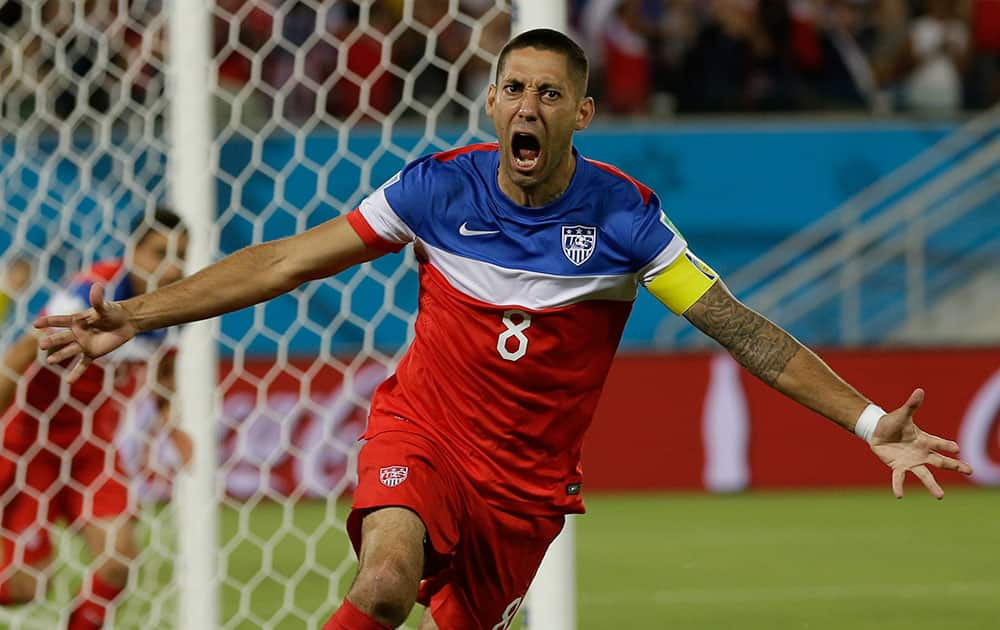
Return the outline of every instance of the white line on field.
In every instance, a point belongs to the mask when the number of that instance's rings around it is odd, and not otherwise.
[[[778,586],[773,587],[659,590],[651,592],[633,591],[608,593],[580,592],[579,597],[580,606],[593,607],[627,604],[714,604],[725,602],[778,602],[792,600],[880,599],[994,595],[1000,598],[1000,582],[947,582],[936,584],[865,584],[788,587]]]

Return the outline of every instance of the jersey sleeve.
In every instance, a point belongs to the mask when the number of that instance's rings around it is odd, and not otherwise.
[[[680,233],[667,218],[661,207],[657,196],[653,193],[646,203],[637,209],[633,224],[632,247],[640,282],[646,285],[677,258],[686,248],[686,242]]]
[[[397,251],[415,239],[436,191],[437,184],[431,172],[437,163],[431,155],[411,163],[362,201],[358,208],[348,216],[349,221],[368,246]]]
[[[640,217],[636,227],[634,239],[636,253],[647,256],[648,261],[639,269],[639,280],[655,297],[675,314],[680,315],[699,299],[718,280],[718,274],[693,254],[688,248],[686,241],[661,208],[658,198],[653,195]]]

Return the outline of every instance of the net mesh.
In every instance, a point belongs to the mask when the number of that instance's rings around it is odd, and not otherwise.
[[[212,145],[217,193],[218,257],[254,242],[290,235],[353,209],[368,194],[416,155],[493,137],[482,103],[492,63],[510,31],[510,8],[505,0],[216,1],[212,6],[214,134]],[[357,444],[371,393],[405,349],[416,307],[414,261],[406,251],[302,288],[267,304],[223,317],[217,328],[220,356],[217,495],[221,509],[219,590],[222,628],[320,628],[349,585],[355,560],[343,528]],[[11,349],[36,315],[80,269],[125,255],[133,224],[167,202],[168,4],[157,0],[79,0],[75,2],[6,2],[0,9],[0,241],[5,272],[1,347]],[[70,401],[80,412],[80,440],[54,450],[66,463],[92,435],[94,421],[107,400],[122,409],[114,443],[124,462],[124,473],[107,472],[129,486],[136,501],[138,557],[129,563],[129,591],[108,622],[112,628],[177,627],[177,529],[170,470],[178,457],[169,440],[154,429],[157,412],[150,378],[142,378],[137,392],[123,392],[108,381],[104,392],[88,405]],[[51,526],[54,561],[48,569],[28,572],[48,579],[48,591],[24,607],[0,607],[0,624],[13,628],[53,628],[64,624],[88,568],[109,556],[124,557],[107,547],[93,561],[79,534],[86,518]],[[5,442],[4,503],[27,492],[46,506],[60,506],[67,488],[79,490],[65,462],[54,482],[34,490],[27,479],[30,460],[45,448],[42,438],[28,452]],[[17,381],[17,398],[4,419],[27,406],[28,379],[5,368],[5,376]],[[50,426],[57,405],[71,400],[64,386],[49,408],[30,409],[39,426]],[[48,519],[38,516],[37,528],[48,528]],[[27,284],[16,280],[29,268]]]

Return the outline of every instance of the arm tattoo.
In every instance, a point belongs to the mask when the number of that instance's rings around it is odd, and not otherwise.
[[[716,283],[685,315],[691,323],[725,347],[737,361],[753,374],[772,387],[789,362],[802,349],[802,345],[781,328],[735,299],[721,283]]]

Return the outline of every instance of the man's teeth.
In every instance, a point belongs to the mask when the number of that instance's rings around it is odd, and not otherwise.
[[[517,165],[522,168],[530,168],[534,167],[538,160],[538,157],[533,158],[526,158],[524,159],[516,157],[514,159]]]

